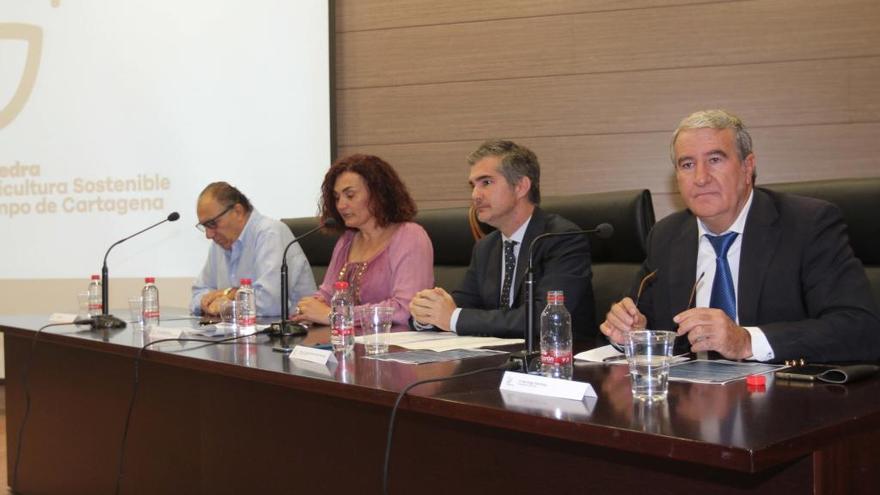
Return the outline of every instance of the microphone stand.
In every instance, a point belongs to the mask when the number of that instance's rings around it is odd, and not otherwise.
[[[549,232],[537,236],[530,242],[528,254],[528,262],[525,282],[527,295],[526,304],[526,318],[525,339],[526,345],[525,350],[511,353],[509,361],[517,363],[521,372],[528,373],[532,362],[539,356],[540,351],[534,351],[534,316],[535,312],[534,289],[534,277],[533,256],[534,248],[537,242],[549,237],[596,234],[601,238],[607,238],[613,235],[614,229],[609,223],[603,223],[592,229],[558,232]]]
[[[331,226],[336,224],[331,217],[324,222],[288,243],[284,250],[281,264],[280,273],[281,284],[280,288],[281,308],[281,316],[280,321],[272,324],[272,328],[268,335],[273,336],[277,336],[281,338],[280,345],[272,350],[287,353],[293,350],[287,345],[286,338],[289,336],[298,336],[307,335],[308,331],[306,326],[298,323],[293,323],[289,321],[289,289],[287,255],[289,248],[294,244],[311,235],[326,226]]]
[[[106,252],[103,261],[102,272],[102,314],[94,316],[92,320],[92,328],[109,329],[118,329],[126,327],[126,321],[109,314],[109,278],[107,260],[110,251],[116,246],[132,238],[165,222],[178,220],[180,216],[178,212],[172,212],[167,218],[135,233],[112,244]]]

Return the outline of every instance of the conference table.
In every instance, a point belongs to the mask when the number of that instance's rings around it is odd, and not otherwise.
[[[390,493],[777,493],[880,493],[880,378],[844,385],[797,383],[769,376],[765,388],[750,389],[743,380],[721,385],[670,383],[668,400],[651,404],[632,400],[626,366],[577,362],[573,379],[590,383],[599,397],[571,401],[498,390],[502,372],[494,371],[417,386],[401,402],[394,433],[389,478]],[[294,359],[272,350],[278,341],[262,334],[227,343],[165,342],[144,350],[138,366],[138,385],[125,445],[120,494],[189,493],[380,493],[389,416],[398,393],[413,381],[502,366],[507,356],[496,354],[454,361],[416,365],[368,359],[359,343],[352,354],[326,366]],[[24,432],[16,489],[21,493],[115,493],[123,433],[133,391],[135,362],[140,347],[156,338],[139,329],[95,330],[65,326],[45,329],[34,344],[35,331],[48,321],[44,316],[0,316],[0,329],[5,332],[8,472],[11,480],[25,406],[22,374],[29,358],[30,411]],[[328,342],[327,328],[315,328],[291,344],[310,345]],[[197,322],[182,315],[173,323],[196,326]]]

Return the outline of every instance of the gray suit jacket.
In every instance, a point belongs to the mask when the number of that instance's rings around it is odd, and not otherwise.
[[[774,351],[776,361],[804,358],[811,362],[880,360],[880,315],[861,262],[853,254],[839,208],[827,202],[756,188],[743,235],[737,295],[739,325],[761,327]],[[690,295],[696,276],[696,260],[699,240],[696,219],[690,211],[682,211],[665,218],[656,224],[649,236],[648,257],[642,269],[642,275],[658,270],[656,278],[644,291],[639,306],[648,319],[649,329],[675,329],[672,317],[688,308]]]

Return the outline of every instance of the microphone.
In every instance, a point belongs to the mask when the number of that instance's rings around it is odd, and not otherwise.
[[[180,218],[180,214],[176,211],[169,214],[167,218],[156,223],[116,242],[111,245],[106,252],[103,260],[102,273],[102,314],[94,317],[91,323],[92,328],[124,328],[126,325],[124,321],[109,314],[109,280],[107,264],[107,258],[111,250],[116,246],[138,235],[166,222],[172,222],[176,221]]]
[[[280,322],[271,326],[278,328],[269,335],[276,336],[290,336],[306,335],[307,331],[304,326],[297,324],[293,324],[288,321],[289,315],[289,292],[288,273],[287,254],[290,247],[325,227],[332,227],[336,225],[336,220],[332,217],[327,219],[314,228],[297,237],[286,246],[283,253],[280,271],[281,287],[281,317]],[[283,345],[277,349],[284,352],[289,352],[291,349]]]
[[[591,229],[557,232],[549,232],[537,236],[530,242],[528,253],[528,262],[525,282],[527,289],[526,312],[526,325],[525,332],[526,348],[523,352],[511,353],[511,359],[520,363],[520,369],[528,374],[530,362],[539,354],[534,349],[534,315],[535,311],[534,296],[534,285],[533,254],[535,245],[540,241],[549,237],[567,236],[593,234],[602,239],[610,238],[615,230],[610,223],[604,222]]]

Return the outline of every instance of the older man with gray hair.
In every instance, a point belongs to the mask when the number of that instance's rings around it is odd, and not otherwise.
[[[671,140],[672,158],[678,187],[687,209],[660,220],[649,235],[648,252],[639,283],[632,296],[613,305],[599,329],[614,343],[622,343],[627,331],[644,328],[678,330],[678,350],[716,351],[726,358],[765,361],[803,360],[818,362],[880,359],[880,317],[862,264],[853,256],[842,215],[836,206],[820,200],[777,193],[754,186],[757,165],[750,135],[739,118],[723,110],[706,110],[692,114],[681,121]]]

